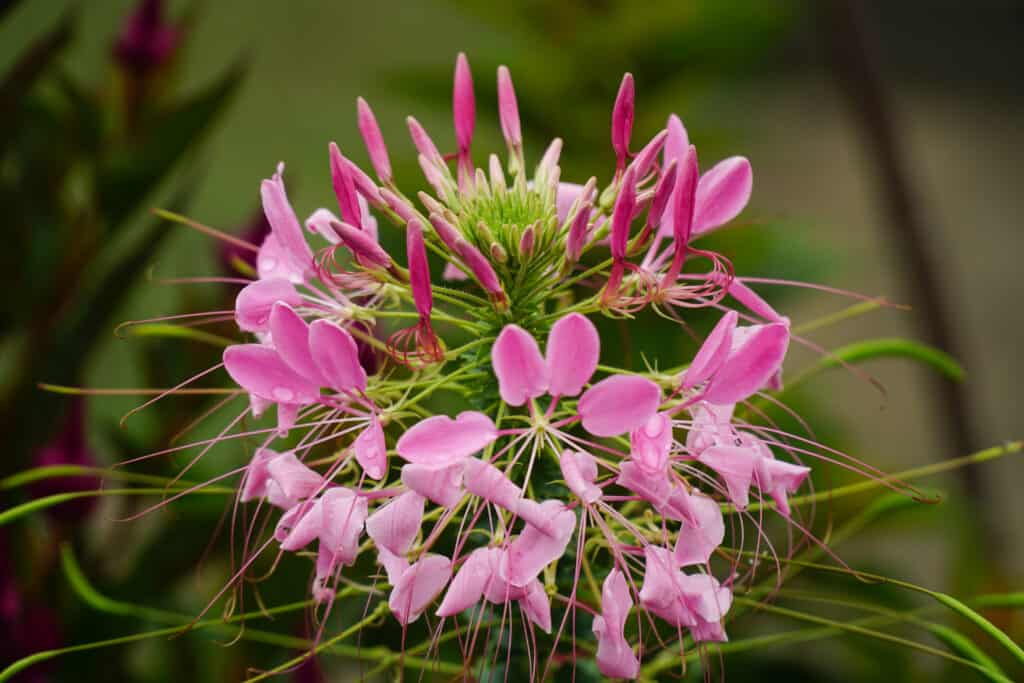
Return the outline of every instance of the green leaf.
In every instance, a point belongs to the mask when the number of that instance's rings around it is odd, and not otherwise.
[[[194,147],[228,103],[241,81],[245,67],[238,65],[229,70],[225,75],[192,98],[164,115],[149,128],[148,133],[139,145],[114,157],[100,173],[97,183],[101,204],[112,226],[117,226],[144,201],[188,150]]]

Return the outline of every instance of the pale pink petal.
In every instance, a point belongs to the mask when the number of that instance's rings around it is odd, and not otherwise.
[[[536,341],[530,334],[518,326],[510,324],[504,327],[493,346],[491,355],[494,372],[498,380],[500,393],[503,401],[511,406],[521,406],[531,399],[542,395],[547,391],[549,378],[547,366]]]
[[[503,65],[498,67],[497,78],[497,83],[499,118],[503,135],[508,145],[514,148],[522,146],[522,138],[518,106],[509,70]]]
[[[300,461],[290,450],[268,461],[267,468],[269,476],[280,488],[282,492],[288,499],[296,501],[314,494],[323,485],[323,477]]]
[[[423,497],[414,491],[408,491],[377,510],[366,519],[366,531],[379,549],[384,548],[396,555],[403,555],[408,551],[421,529],[425,501]]]
[[[600,350],[600,340],[596,327],[589,319],[578,313],[571,313],[559,319],[552,327],[547,340],[546,351],[546,362],[549,374],[548,390],[552,396],[577,396],[595,371],[599,360]]]
[[[297,422],[298,414],[301,405],[294,403],[277,403],[277,433],[281,438],[285,437]]]
[[[337,565],[347,566],[355,561],[359,548],[359,538],[362,532],[367,515],[367,501],[365,497],[359,496],[349,489],[338,487],[333,487],[324,492],[321,498],[322,529],[320,533],[321,550],[327,549],[332,558],[332,569]]]
[[[376,174],[383,184],[387,184],[391,178],[392,170],[386,146],[380,128],[371,108],[363,98],[359,97],[357,101],[357,124],[366,146],[369,157]]]
[[[810,468],[769,458],[762,458],[757,461],[754,474],[754,483],[774,499],[779,513],[786,517],[790,515],[790,509],[786,493],[794,493],[800,486],[810,473]]]
[[[633,125],[635,106],[635,86],[632,74],[626,73],[623,78],[613,107],[611,135],[613,148],[618,160],[618,167],[621,168],[629,153],[629,146]]]
[[[514,512],[517,508],[517,504],[521,496],[521,491],[503,472],[493,465],[476,458],[467,458],[464,462],[463,485],[467,491],[507,510]]]
[[[680,574],[679,583],[685,602],[701,621],[708,622],[718,622],[723,618],[730,608],[732,603],[732,593],[728,588],[720,586],[719,582],[712,576],[705,574]]]
[[[246,502],[267,496],[267,484],[269,480],[269,472],[267,465],[270,460],[277,457],[278,453],[270,449],[258,448],[245,471],[242,490],[239,501]]]
[[[409,563],[404,554],[398,555],[392,553],[384,547],[378,547],[378,561],[385,570],[389,584],[395,587],[403,574],[409,567]]]
[[[407,430],[399,439],[396,446],[397,453],[411,463],[439,465],[449,464],[475,454],[497,438],[497,430],[490,418],[483,413],[472,411],[459,413],[456,420],[444,415],[437,415],[422,420]]]
[[[722,367],[711,379],[702,398],[710,403],[722,405],[733,404],[748,398],[761,389],[780,368],[788,347],[790,335],[788,326],[780,323],[738,328],[733,334],[731,351]]]
[[[684,519],[674,551],[675,560],[682,567],[698,564],[706,564],[714,550],[722,544],[725,532],[724,519],[719,504],[709,497],[698,494],[689,495],[678,487],[673,493],[670,503],[681,512]]]
[[[651,473],[632,461],[625,461],[620,466],[620,473],[616,480],[617,484],[630,490],[639,495],[656,507],[663,505],[670,494],[670,485],[666,471]]]
[[[410,463],[403,466],[401,470],[401,482],[409,488],[435,503],[444,507],[450,507],[459,502],[463,495],[461,486],[462,480],[463,465],[461,459],[452,463],[435,466]]]
[[[630,459],[647,474],[666,476],[669,454],[673,440],[673,433],[671,417],[666,413],[657,413],[647,420],[645,424],[631,431],[630,436],[631,449],[630,454]]]
[[[367,476],[379,481],[387,472],[387,452],[384,431],[375,414],[370,423],[353,442],[353,448],[357,461]]]
[[[601,489],[594,484],[598,473],[596,461],[589,453],[567,450],[560,456],[560,467],[567,486],[572,493],[588,504],[596,502],[601,496]]]
[[[277,531],[281,532],[284,536],[280,543],[281,550],[292,552],[301,550],[319,536],[324,529],[321,502],[318,498],[311,503],[300,503],[295,507],[301,511],[297,520],[287,533],[282,526],[285,522],[286,517],[284,515],[279,522]]]
[[[350,333],[335,323],[321,318],[310,325],[309,346],[314,361],[329,386],[340,392],[365,391],[367,378],[365,371],[359,362],[359,353],[355,342]]]
[[[290,259],[292,268],[307,277],[313,274],[313,254],[307,242],[301,226],[288,200],[282,177],[283,164],[272,178],[261,183],[261,195],[264,212],[276,239],[282,250],[282,255]]]
[[[557,501],[547,501],[541,505],[547,516],[546,532],[531,524],[527,525],[520,535],[508,545],[507,578],[512,585],[522,587],[534,579],[548,565],[555,561],[563,555],[575,528],[576,518],[573,512]]]
[[[614,375],[599,382],[586,391],[579,400],[578,408],[585,430],[597,436],[608,437],[626,433],[643,425],[656,413],[661,400],[661,391],[657,384],[648,379],[633,375]]]
[[[618,569],[613,569],[604,582],[602,589],[601,616],[594,619],[593,630],[598,640],[596,659],[600,671],[607,676],[619,678],[636,678],[639,672],[639,662],[625,638],[624,633],[625,622],[633,603],[626,580]]]
[[[528,619],[546,633],[551,633],[552,626],[550,601],[542,583],[538,579],[534,579],[525,587],[523,595],[518,598],[519,603]]]
[[[731,157],[720,162],[710,169],[701,177],[697,191],[696,202],[697,206],[693,231],[694,236],[703,234],[732,220],[744,209],[749,200],[752,189],[752,173],[749,161],[742,157]]]
[[[302,303],[302,299],[291,282],[281,278],[260,279],[247,285],[237,295],[235,305],[235,320],[241,330],[251,332],[264,332],[268,330],[270,313],[275,303],[282,302],[295,307]]]
[[[678,567],[670,549],[649,545],[644,549],[645,559],[644,581],[638,596],[642,605],[649,610],[669,608],[673,602],[678,602],[679,597],[678,574]]]
[[[704,382],[718,371],[731,351],[733,333],[737,326],[738,314],[734,311],[729,311],[722,317],[709,334],[687,369],[682,376],[682,387],[687,390]]]
[[[272,233],[266,236],[257,253],[257,272],[260,279],[272,279],[276,278],[285,279],[296,284],[300,284],[306,281],[306,270],[294,264],[292,259],[281,244],[279,239]]]
[[[446,264],[442,274],[443,279],[451,281],[466,281],[469,277],[464,271],[450,262]]]
[[[668,120],[666,128],[668,134],[665,143],[663,153],[663,166],[667,168],[674,160],[678,166],[683,163],[690,145],[687,132],[681,121],[677,115],[672,114]],[[663,238],[670,237],[674,234],[673,211],[665,211],[659,229],[659,233]],[[675,193],[668,199],[668,206],[673,206]],[[678,183],[678,169],[677,171],[677,185]]]
[[[316,365],[310,352],[309,339],[309,326],[287,303],[276,303],[271,312],[269,326],[273,345],[281,358],[290,368],[311,382],[319,386],[326,385],[326,381]]]
[[[754,469],[758,456],[750,448],[730,446],[713,446],[704,450],[699,457],[699,461],[706,465],[719,474],[725,483],[730,501],[739,509],[743,509],[749,504],[749,488],[754,476]]]
[[[331,244],[340,244],[340,239],[337,234],[331,226],[331,222],[340,220],[335,214],[326,208],[319,208],[312,213],[305,221],[305,225],[308,231],[318,234]]]
[[[567,218],[572,207],[584,190],[584,186],[576,183],[564,182],[559,182],[556,193],[556,210],[558,218],[560,224],[564,223]]]
[[[451,563],[448,558],[435,554],[426,554],[402,573],[389,598],[389,607],[398,621],[404,625],[414,622],[441,592],[451,576]]]
[[[319,388],[295,372],[283,361],[275,350],[259,344],[242,344],[228,347],[223,354],[223,359],[226,370],[236,383],[250,393],[272,402],[304,405],[315,402],[319,396]]]
[[[483,547],[473,551],[456,574],[436,614],[441,617],[453,616],[477,604],[483,596],[485,588],[493,575],[490,555],[495,549]]]

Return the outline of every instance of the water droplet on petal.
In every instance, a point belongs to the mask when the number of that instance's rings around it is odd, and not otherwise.
[[[291,389],[284,387],[278,387],[273,390],[272,394],[275,400],[279,402],[288,402],[295,398],[295,394]]]

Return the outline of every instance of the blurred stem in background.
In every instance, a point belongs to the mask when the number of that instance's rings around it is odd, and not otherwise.
[[[829,0],[813,3],[822,29],[820,34],[830,57],[831,67],[863,137],[871,163],[875,166],[879,195],[884,205],[898,257],[908,270],[912,301],[919,314],[916,318],[924,339],[958,359],[965,358],[963,343],[956,330],[947,293],[943,287],[937,254],[943,251],[926,223],[927,218],[919,203],[919,195],[908,172],[899,126],[888,98],[879,61],[878,43],[864,5],[856,0]],[[931,372],[929,379],[934,389],[937,428],[945,431],[947,446],[945,457],[954,458],[977,449],[979,441],[975,415],[964,383]],[[993,561],[988,567],[997,574],[1000,540],[994,536],[997,528],[981,472],[975,468],[961,468],[958,472],[971,505],[977,510],[974,526],[986,555]],[[997,576],[987,578],[1000,582]]]

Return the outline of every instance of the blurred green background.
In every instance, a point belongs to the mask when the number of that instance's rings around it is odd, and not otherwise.
[[[0,2],[0,76],[8,85],[26,54],[66,18],[74,32],[29,88],[0,95],[0,176],[4,181],[4,305],[0,360],[7,455],[3,475],[27,468],[66,423],[68,400],[38,396],[37,381],[104,387],[167,386],[212,363],[210,352],[175,341],[114,337],[119,321],[231,306],[230,287],[171,287],[157,279],[223,273],[217,244],[187,229],[153,230],[149,207],[176,208],[202,222],[233,233],[245,229],[258,207],[258,182],[285,160],[291,197],[300,217],[332,202],[326,148],[333,139],[359,163],[366,161],[355,124],[355,96],[369,99],[385,133],[401,185],[421,185],[403,117],[414,113],[444,148],[451,147],[450,80],[455,53],[466,51],[473,66],[480,112],[476,150],[502,148],[493,101],[495,67],[506,63],[515,80],[530,158],[535,159],[554,135],[564,138],[563,179],[606,178],[615,163],[608,139],[610,108],[623,71],[636,75],[638,100],[635,140],[647,140],[673,111],[680,114],[706,166],[733,153],[750,157],[755,179],[751,207],[715,242],[742,274],[810,280],[914,305],[913,310],[885,310],[811,335],[826,348],[868,338],[900,336],[934,341],[959,357],[968,376],[955,391],[928,369],[895,359],[864,365],[885,391],[850,372],[824,373],[794,397],[795,404],[827,441],[890,473],[964,454],[963,438],[971,451],[1020,437],[1024,282],[1015,274],[1022,249],[1019,159],[1024,150],[1020,3],[768,1],[562,2],[274,2],[257,0],[167,4],[182,40],[147,92],[158,114],[141,116],[138,131],[124,111],[131,76],[111,59],[112,47],[134,2]],[[4,625],[28,639],[28,651],[11,637],[0,658],[160,627],[159,620],[98,612],[69,590],[56,543],[71,539],[87,576],[108,596],[195,615],[224,580],[224,542],[204,551],[223,510],[218,500],[199,501],[129,523],[114,521],[138,509],[139,502],[110,498],[69,518],[40,515],[0,528],[10,585],[4,587]],[[972,480],[955,473],[922,482],[943,493],[943,503],[889,515],[838,551],[848,564],[961,595],[1021,589],[1024,572],[1023,464],[1010,457],[978,467]],[[22,675],[32,681],[236,681],[247,669],[282,662],[290,650],[248,641],[226,648],[219,639],[193,635],[68,656]],[[963,680],[964,672],[897,648],[846,638],[737,655],[724,662],[728,680]],[[186,399],[117,423],[139,400],[108,395],[86,402],[87,450],[101,467],[158,447],[202,406]],[[113,183],[98,207],[89,204],[94,179],[137,168],[186,124],[159,112],[221,83],[225,89],[144,192]],[[850,303],[829,294],[773,287],[763,292],[797,323],[835,311]],[[645,320],[624,344],[637,360],[645,350],[680,359],[688,343],[670,329]],[[264,589],[268,605],[300,599],[306,568],[287,567]],[[345,680],[360,673],[348,659],[329,657],[292,675],[297,680]],[[771,632],[786,625],[765,616],[743,619],[742,634]],[[987,613],[1019,641],[1024,632],[1018,612]],[[926,310],[936,308],[952,334],[936,340]],[[274,623],[274,631],[303,636],[302,617]],[[796,370],[815,361],[813,352],[796,348],[787,367]],[[21,489],[0,492],[4,508],[26,499]],[[67,163],[42,158],[40,150],[68,151]],[[138,470],[167,474],[175,464],[161,461]],[[110,138],[119,145],[115,154],[89,148]],[[21,174],[26,158],[44,167],[34,176]],[[110,275],[122,262],[131,264],[108,291]],[[922,256],[932,265],[931,283],[916,264]],[[202,464],[210,474],[226,469],[222,461]],[[912,603],[905,595],[893,594],[891,607]],[[89,94],[79,102],[68,83]]]

